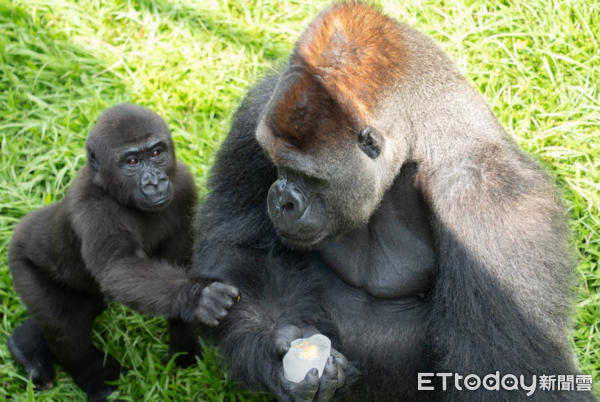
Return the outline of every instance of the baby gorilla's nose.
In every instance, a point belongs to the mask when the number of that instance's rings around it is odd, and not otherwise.
[[[155,196],[164,193],[168,188],[168,179],[166,175],[161,171],[157,169],[152,168],[145,171],[142,176],[141,181],[141,190],[144,195],[149,196]]]

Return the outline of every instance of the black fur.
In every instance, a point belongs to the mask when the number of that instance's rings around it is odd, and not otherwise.
[[[195,271],[233,284],[241,290],[242,300],[216,330],[202,328],[203,334],[217,341],[229,365],[232,376],[248,388],[269,391],[281,402],[370,401],[594,401],[590,392],[536,390],[530,397],[523,391],[457,390],[453,381],[444,392],[439,377],[433,381],[436,391],[418,391],[418,373],[447,373],[484,376],[492,374],[524,376],[529,385],[533,375],[579,375],[567,338],[573,261],[568,250],[564,211],[547,174],[514,145],[485,104],[435,44],[412,29],[388,19],[371,32],[374,46],[383,42],[398,50],[401,60],[392,60],[402,70],[396,85],[382,89],[378,105],[361,126],[341,115],[337,122],[330,117],[344,107],[343,101],[333,107],[322,104],[311,112],[311,124],[290,124],[290,113],[303,122],[306,105],[328,96],[325,85],[335,88],[335,76],[314,77],[313,70],[354,81],[343,63],[357,61],[348,71],[358,71],[363,53],[377,61],[377,51],[362,52],[353,44],[370,39],[359,35],[343,41],[338,37],[360,28],[361,20],[342,30],[343,18],[365,12],[370,22],[378,11],[358,2],[343,2],[329,7],[301,40],[322,43],[326,55],[349,49],[349,58],[336,57],[311,71],[293,57],[286,71],[268,76],[252,89],[236,113],[230,133],[218,154],[209,185],[210,193],[201,209],[195,255]],[[320,380],[311,373],[296,385],[283,379],[280,353],[283,333],[309,334],[313,327],[332,339],[332,346],[344,356],[331,363]],[[325,84],[303,86],[300,80],[288,89],[286,75],[307,74],[305,82]],[[365,149],[365,125],[378,137]],[[343,86],[343,95],[370,92]],[[326,23],[333,24],[330,31],[313,31]],[[300,49],[305,52],[319,48],[306,45]],[[365,73],[364,87],[373,82]],[[400,39],[400,46],[385,41]]]
[[[333,346],[347,357],[346,382],[336,393],[336,400],[353,401],[594,401],[589,392],[545,392],[538,390],[529,397],[522,391],[457,391],[452,386],[441,392],[441,382],[433,380],[438,391],[417,391],[417,373],[431,372],[486,375],[495,373],[524,375],[529,385],[532,374],[578,374],[564,332],[568,325],[568,291],[571,261],[564,248],[564,217],[561,210],[541,202],[515,211],[514,222],[503,222],[495,218],[497,208],[510,209],[510,201],[535,194],[546,200],[553,197],[549,181],[536,165],[512,146],[480,156],[481,160],[512,169],[493,192],[495,199],[479,199],[481,188],[467,204],[467,210],[452,210],[459,201],[444,194],[455,194],[447,188],[467,188],[468,172],[442,168],[430,176],[419,164],[407,162],[370,221],[397,237],[388,239],[393,245],[397,266],[404,267],[400,277],[391,274],[389,281],[399,280],[397,289],[405,289],[406,296],[375,297],[359,286],[352,286],[334,266],[323,259],[335,257],[329,250],[345,242],[360,252],[356,259],[365,263],[357,269],[373,270],[370,259],[359,260],[372,245],[362,243],[359,229],[314,251],[295,251],[281,242],[270,221],[266,205],[269,188],[277,178],[277,169],[254,138],[257,125],[279,77],[273,74],[253,88],[237,112],[230,133],[219,152],[209,184],[210,194],[201,208],[195,256],[197,271],[236,285],[242,293],[242,300],[217,329],[201,328],[203,335],[218,342],[233,378],[249,389],[270,391],[280,401],[298,400],[281,379],[281,362],[276,353],[276,330],[285,326],[314,327],[331,338]],[[541,300],[551,295],[554,299],[544,311],[526,311],[516,295],[533,292]],[[445,222],[432,213],[432,208],[450,213],[466,231],[460,237],[446,227]],[[523,278],[516,281],[503,275],[504,264],[518,265]],[[546,227],[520,215],[552,214],[545,222],[555,222]],[[485,257],[477,257],[463,247],[465,243],[480,243]],[[530,268],[532,264],[546,267],[542,276]],[[511,231],[520,232],[518,245],[513,243]],[[558,328],[557,337],[547,323],[550,318]],[[410,274],[412,268],[420,272],[417,283]],[[386,228],[380,222],[388,221],[396,227]],[[480,268],[484,264],[497,266],[490,270]]]
[[[214,324],[237,296],[235,288],[215,289],[225,285],[189,272],[193,235],[191,223],[197,202],[197,189],[186,166],[176,161],[170,133],[163,120],[153,112],[139,106],[124,104],[107,110],[93,129],[87,141],[88,164],[81,169],[62,201],[33,212],[22,219],[15,231],[9,247],[9,263],[14,285],[32,318],[16,329],[9,339],[9,349],[38,388],[46,388],[54,377],[53,360],[57,359],[93,401],[103,401],[116,388],[104,382],[119,379],[121,367],[115,359],[96,348],[91,339],[92,323],[110,301],[121,302],[143,313],[168,317],[170,338],[169,357],[178,352],[188,352],[176,358],[179,364],[191,365],[200,354],[199,344],[182,318]]]

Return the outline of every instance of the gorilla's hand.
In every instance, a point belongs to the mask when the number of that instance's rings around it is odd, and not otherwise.
[[[182,318],[187,321],[199,321],[209,326],[218,326],[220,321],[226,317],[230,308],[240,299],[240,291],[235,287],[218,282],[214,282],[203,288],[198,296],[192,296],[192,300],[188,303],[189,307],[182,315]]]
[[[332,348],[330,356],[325,366],[323,374],[319,379],[317,368],[310,370],[302,381],[298,383],[294,383],[286,380],[282,370],[279,375],[281,383],[291,397],[294,402],[328,402],[332,400],[336,390],[344,385],[345,381],[345,375],[344,371],[348,365],[347,359],[339,352]],[[282,358],[290,348],[293,340],[300,338],[306,338],[321,332],[310,326],[301,328],[291,325],[277,329],[275,343],[278,356]]]
[[[332,348],[332,354],[329,358],[325,366],[323,375],[319,379],[318,374],[318,370],[314,368],[309,371],[301,382],[295,383],[289,381],[285,379],[282,371],[279,375],[283,385],[291,396],[294,402],[327,402],[332,401],[336,390],[344,385],[345,379],[344,369],[347,367],[347,361],[345,357]]]
[[[278,328],[275,334],[275,344],[277,355],[281,360],[289,350],[291,346],[291,342],[297,339],[303,338],[307,338],[320,333],[317,329],[311,326],[306,326],[301,328],[294,325],[288,325]]]

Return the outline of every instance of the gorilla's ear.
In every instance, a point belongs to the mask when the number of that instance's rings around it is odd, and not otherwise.
[[[99,163],[95,157],[95,155],[93,151],[92,151],[88,148],[87,152],[88,154],[88,160],[89,160],[92,167],[95,171],[98,171],[100,166]]]
[[[360,131],[358,135],[358,139],[359,145],[362,151],[368,156],[373,159],[376,159],[379,155],[381,151],[381,145],[382,139],[380,134],[376,132],[372,127],[368,127]]]

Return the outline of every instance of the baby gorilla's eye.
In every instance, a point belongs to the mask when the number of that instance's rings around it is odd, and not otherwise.
[[[127,163],[131,165],[134,165],[138,163],[140,161],[136,158],[131,158],[127,160]]]
[[[152,157],[158,157],[161,153],[161,151],[159,150],[154,150],[152,154]]]

